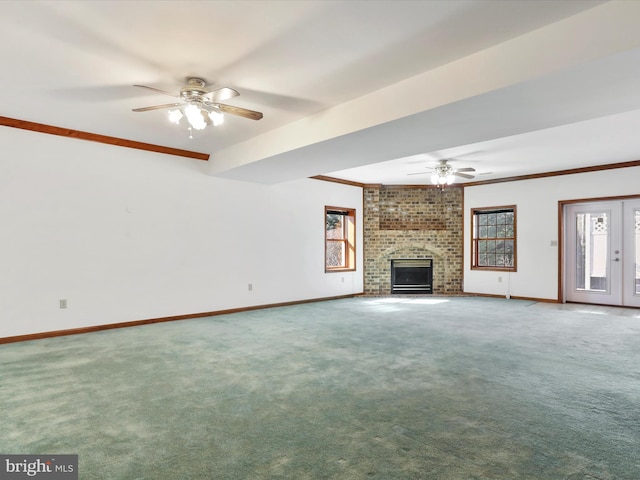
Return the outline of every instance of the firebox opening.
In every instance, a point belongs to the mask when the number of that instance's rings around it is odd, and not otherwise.
[[[433,273],[433,263],[432,259],[416,259],[412,260],[406,259],[396,259],[391,261],[391,294],[429,294],[433,293],[432,287]]]

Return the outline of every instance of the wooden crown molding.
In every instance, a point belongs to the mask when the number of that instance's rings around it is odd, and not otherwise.
[[[477,181],[448,185],[443,187],[447,189],[454,188],[460,188],[501,183],[566,175],[601,171],[606,170],[635,167],[640,166],[640,160],[633,160],[624,162],[561,170],[541,173],[507,177],[489,180]],[[402,185],[390,184],[365,184],[322,175],[318,175],[310,178],[332,182],[345,184],[367,188],[443,188],[438,185],[424,184],[413,185],[409,184]]]
[[[640,160],[624,162],[599,165],[561,170],[535,174],[507,177],[496,179],[483,181],[467,182],[460,185],[466,187],[516,181],[567,175],[600,171],[613,169],[626,168],[640,166]]]
[[[436,189],[444,191],[449,190],[461,189],[463,184],[455,184],[454,184],[442,186],[443,185],[423,184],[383,184],[379,187],[382,189],[389,190],[416,189]]]
[[[195,159],[205,161],[209,160],[209,154],[202,153],[162,146],[113,137],[81,131],[59,127],[6,117],[0,116],[0,125],[15,128],[47,134],[55,135],[123,147]]]
[[[324,181],[335,183],[343,184],[353,186],[360,187],[364,187],[365,185],[361,183],[332,177],[328,176],[320,175],[316,175],[318,176],[313,176],[308,178]]]

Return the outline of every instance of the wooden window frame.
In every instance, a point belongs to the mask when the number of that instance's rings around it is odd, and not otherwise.
[[[325,206],[324,212],[325,238],[324,246],[325,250],[325,273],[335,272],[356,271],[356,210],[352,208]],[[327,215],[332,214],[344,215],[345,220],[343,223],[343,237],[338,239],[328,238],[327,231]],[[328,261],[327,252],[329,243],[335,243],[343,243],[343,252],[345,252],[345,265],[336,267],[328,265]]]
[[[493,271],[512,272],[517,272],[517,210],[515,205],[509,205],[507,206],[490,207],[476,208],[472,208],[470,218],[471,226],[470,230],[471,244],[471,270]],[[513,240],[513,266],[483,266],[479,265],[479,251],[478,242],[481,240],[495,240],[500,241]],[[483,214],[500,213],[503,212],[511,212],[513,215],[513,237],[498,237],[496,236],[480,238],[478,230],[479,224],[477,218]]]

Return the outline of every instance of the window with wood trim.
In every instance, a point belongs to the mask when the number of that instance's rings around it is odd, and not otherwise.
[[[356,244],[355,209],[334,207],[325,207],[325,272],[336,271],[355,270],[355,246]]]
[[[471,268],[476,269],[509,271],[516,271],[516,206],[506,206],[504,207],[480,208],[471,210],[472,232],[472,257]]]

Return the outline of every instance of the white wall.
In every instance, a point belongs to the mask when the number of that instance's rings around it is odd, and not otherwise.
[[[362,188],[308,179],[268,186],[208,177],[206,162],[8,128],[0,128],[0,301],[0,337],[292,301],[361,293],[363,289],[362,260]],[[324,273],[324,205],[356,208],[358,221],[357,272]],[[59,309],[59,299],[68,299],[68,309]]]
[[[511,296],[556,300],[558,292],[558,255],[560,246],[551,246],[551,241],[558,241],[558,201],[629,195],[640,195],[640,166],[623,169],[609,170],[470,187],[464,188],[464,292],[471,293],[505,295],[510,291]],[[470,209],[475,208],[509,205],[517,205],[517,272],[512,273],[471,270]],[[497,281],[502,277],[502,282]]]

